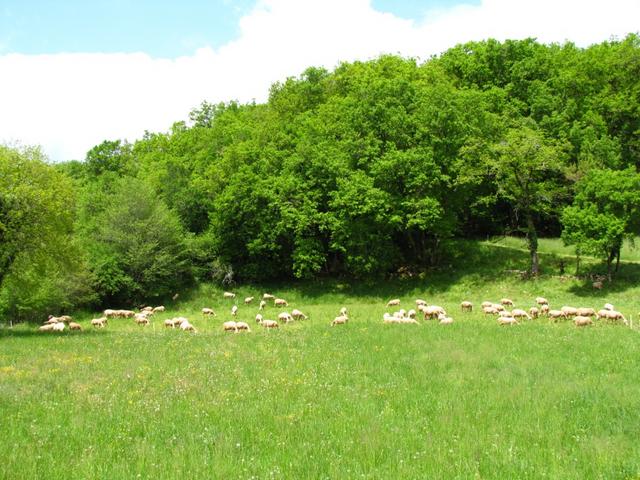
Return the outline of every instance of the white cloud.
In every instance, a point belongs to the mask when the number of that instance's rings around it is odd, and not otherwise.
[[[215,102],[236,99],[242,101],[264,101],[273,82],[301,73],[308,66],[335,67],[339,62],[373,58],[382,53],[396,53],[425,59],[458,43],[492,37],[497,39],[535,37],[544,42],[572,41],[583,46],[636,31],[640,5],[637,0],[611,0],[607,2],[578,0],[484,0],[477,6],[463,5],[426,13],[421,20],[411,21],[373,10],[368,0],[260,0],[253,10],[240,20],[240,37],[217,49],[203,48],[189,56],[172,59],[156,59],[144,54],[102,54],[0,55],[0,140],[18,140],[27,144],[41,144],[53,160],[82,159],[89,148],[105,139],[124,138],[135,141],[145,130],[166,131],[174,121],[186,119],[189,111],[205,99]]]

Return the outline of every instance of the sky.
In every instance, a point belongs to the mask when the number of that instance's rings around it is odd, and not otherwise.
[[[311,65],[333,69],[342,61],[369,60],[387,52],[425,60],[461,42],[494,38],[499,40],[533,37],[544,43],[570,41],[581,47],[640,31],[640,0],[285,0],[56,0],[0,0],[0,143],[40,145],[52,161],[82,160],[89,149],[105,140],[122,139],[134,141],[147,131],[164,132],[176,121],[187,120],[189,112],[203,101],[266,101],[271,84],[299,74]]]

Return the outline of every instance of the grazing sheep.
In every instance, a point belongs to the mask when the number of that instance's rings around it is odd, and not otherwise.
[[[400,299],[396,299],[389,300],[386,306],[388,307],[393,306],[399,306],[400,304]]]
[[[505,309],[505,307],[501,304],[497,304],[495,303],[491,305],[497,310],[500,311],[504,311]]]
[[[45,325],[58,323],[61,321],[59,317],[56,317],[52,315],[49,315],[47,320],[44,323]]]
[[[600,290],[603,288],[603,282],[601,281],[596,281],[592,283],[592,287],[595,289]]]
[[[407,313],[407,317],[411,319],[415,319],[417,314],[416,310],[412,309],[410,309]]]
[[[164,322],[164,326],[167,328],[174,328],[182,323],[181,320],[173,318],[171,319],[166,319]]]
[[[549,303],[547,299],[543,297],[536,297],[536,303],[539,305],[548,305]]]
[[[390,313],[385,312],[383,316],[383,323],[398,323],[398,319],[393,315],[389,314]]]
[[[206,308],[202,308],[201,312],[203,316],[212,316],[216,317],[217,316],[214,311],[213,309],[204,307]]]
[[[277,298],[278,299],[274,299],[274,306],[279,307],[284,307],[288,306],[288,302],[287,301],[283,299]]]
[[[463,301],[460,305],[462,313],[463,312],[472,312],[473,308],[473,304],[471,302],[467,301]]]
[[[578,316],[587,317],[592,317],[596,315],[596,311],[592,308],[580,307],[581,308],[577,308],[577,314]]]
[[[49,332],[53,331],[53,328],[56,323],[50,323],[52,324],[47,324],[40,326],[38,330],[41,332]]]
[[[499,315],[500,312],[493,306],[492,305],[490,306],[486,306],[482,308],[484,314],[487,315]]]
[[[309,318],[304,314],[304,313],[297,309],[295,309],[291,312],[291,316],[296,320],[305,320]]]
[[[331,322],[331,326],[340,325],[346,324],[348,321],[348,317],[345,315],[341,315],[337,317]]]
[[[256,323],[261,323],[263,320],[263,316],[259,313],[258,313],[255,318]]]
[[[223,323],[223,331],[233,331],[237,333],[237,326],[235,321],[228,321]]]
[[[266,320],[261,320],[259,323],[265,328],[279,328],[279,323],[273,320],[265,319]]]
[[[578,315],[578,313],[577,308],[569,306],[563,306],[561,309],[565,314],[566,317],[573,317],[577,315]]]
[[[285,322],[283,323],[288,323],[293,321],[294,320],[292,316],[287,312],[283,312],[278,315],[278,320]]]
[[[507,298],[502,298],[500,302],[502,305],[507,306],[513,306],[514,304],[514,303],[511,299]]]
[[[492,302],[488,301],[483,301],[480,308],[491,307],[494,305]]]
[[[251,304],[254,299],[254,298],[252,295],[251,297],[247,297],[244,299],[244,303],[247,304]]]
[[[190,331],[194,333],[198,333],[195,327],[188,320],[184,319],[183,320],[180,324],[180,329],[184,331]]]
[[[149,311],[149,312],[154,310],[154,308],[150,306],[145,306],[140,309],[141,312],[145,312]]]
[[[107,317],[99,317],[101,318],[96,318],[92,319],[90,323],[94,327],[99,328],[103,328],[106,326],[107,322]]]
[[[72,317],[67,315],[63,315],[59,317],[58,316],[59,322],[61,322],[68,323],[72,321]]]
[[[515,325],[519,323],[514,317],[501,317],[503,316],[497,318],[499,319],[497,320],[499,325]]]
[[[536,307],[532,307],[529,309],[529,313],[532,318],[538,318],[540,314],[540,310]]]
[[[259,305],[259,310],[264,310],[265,306],[266,308],[267,302],[263,300],[262,300]]]
[[[116,317],[117,315],[117,311],[112,309],[107,309],[103,311],[103,313],[104,317],[109,318]]]
[[[264,293],[263,296],[263,300],[274,300],[275,298],[275,296],[267,293]]]
[[[348,315],[347,314],[347,308],[345,307],[341,307],[340,312],[339,310],[339,315],[344,316]]]
[[[421,304],[422,305],[426,306],[427,304],[428,303],[424,300],[420,299],[416,299],[415,303],[418,308]]]
[[[529,320],[533,319],[532,318],[525,310],[519,309],[513,309],[512,312],[512,316],[515,318],[526,318]]]
[[[236,327],[237,331],[236,333],[240,331],[241,330],[249,332],[251,332],[251,330],[248,324],[245,322],[239,321],[241,322],[236,322]]]
[[[69,322],[69,329],[72,330],[76,330],[80,331],[82,330],[82,326],[79,324],[75,322]]]
[[[566,318],[567,316],[565,312],[561,310],[549,310],[548,313],[548,317],[553,320],[556,321],[560,318]]]
[[[622,313],[614,310],[601,309],[597,314],[598,319],[604,318],[604,319],[613,321],[622,320],[625,325],[629,325],[627,320]]]
[[[403,324],[414,324],[419,325],[419,322],[414,318],[403,317],[398,319],[396,323]]]
[[[236,297],[236,294],[231,292],[224,292],[223,294],[223,298],[227,299],[230,298],[232,299]]]
[[[236,316],[237,314],[238,309],[237,305],[233,305],[231,309],[231,314],[232,316]]]
[[[434,305],[432,305],[424,307],[423,311],[425,320],[429,319],[433,319],[437,318],[440,314],[446,315],[446,311],[442,307]]]
[[[446,315],[441,314],[438,316],[439,324],[451,324],[453,323],[453,319],[451,317],[447,317]]]
[[[162,312],[166,311],[164,306],[156,306],[158,307],[154,307],[152,311],[154,312],[152,313]]]
[[[65,326],[66,325],[62,322],[59,322],[52,325],[52,331],[61,332],[64,330]]]
[[[593,324],[593,322],[590,317],[577,315],[574,319],[574,323],[576,327],[588,326]]]
[[[544,304],[540,307],[540,311],[541,315],[548,315],[549,310],[549,306],[548,304]]]
[[[607,303],[604,305],[604,309],[611,311],[615,310],[615,309],[613,305],[609,303]]]
[[[138,325],[142,325],[146,326],[149,325],[149,320],[147,316],[148,315],[140,314],[136,314],[134,318],[134,320]]]

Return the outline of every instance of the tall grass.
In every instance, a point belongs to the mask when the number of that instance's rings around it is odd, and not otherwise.
[[[436,270],[421,278],[372,283],[332,280],[285,285],[249,285],[237,288],[238,298],[267,291],[280,295],[309,315],[309,320],[281,326],[278,331],[265,331],[256,326],[251,334],[224,334],[219,325],[230,318],[231,301],[222,300],[221,289],[205,284],[155,318],[151,327],[139,327],[129,320],[113,320],[105,330],[89,330],[89,314],[77,316],[86,331],[41,336],[29,325],[0,330],[0,477],[5,478],[521,478],[636,478],[640,473],[640,372],[636,366],[639,332],[622,326],[598,324],[586,330],[538,319],[515,327],[502,327],[479,313],[461,314],[457,306],[463,298],[478,303],[510,296],[518,306],[529,306],[536,295],[544,295],[555,305],[594,306],[611,301],[629,317],[640,310],[640,292],[634,265],[622,265],[621,280],[596,292],[576,279],[548,277],[524,281],[512,272],[526,265],[526,253],[469,242],[446,269]],[[387,299],[399,296],[405,309],[418,297],[444,306],[456,320],[453,325],[382,325],[381,318]],[[162,320],[179,314],[189,317],[200,331],[195,335],[161,327]],[[332,327],[328,325],[343,304],[352,316],[347,326]],[[252,323],[257,307],[240,305],[239,318]],[[199,309],[210,305],[219,313],[216,319],[201,319]],[[266,318],[274,318],[279,310],[267,307]]]

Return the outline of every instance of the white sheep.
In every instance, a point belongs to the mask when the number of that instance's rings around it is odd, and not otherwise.
[[[154,312],[152,313],[162,312],[166,311],[164,306],[156,306],[158,307],[154,307],[152,311]]]
[[[236,322],[234,321],[228,321],[223,323],[223,331],[233,331],[237,333],[237,329]]]
[[[99,328],[103,328],[106,326],[107,322],[107,317],[99,317],[101,318],[96,318],[92,319],[90,323],[94,327]]]
[[[141,313],[135,315],[134,320],[138,325],[143,325],[145,326],[149,325],[149,321],[148,316]]]
[[[597,319],[603,318],[609,320],[617,321],[618,320],[622,320],[625,325],[629,325],[627,320],[622,313],[614,310],[601,309],[597,314]]]
[[[62,332],[65,328],[65,323],[61,322],[59,322],[52,325],[52,330],[58,332]]]
[[[265,300],[261,300],[259,306],[259,310],[264,310],[265,306],[266,308],[267,302]]]
[[[490,306],[484,306],[482,309],[484,314],[487,315],[499,315],[499,311],[492,305],[488,305]]]
[[[256,323],[261,323],[263,320],[263,316],[259,313],[258,313],[255,318]]]
[[[263,295],[263,300],[274,300],[275,298],[275,296],[271,294],[265,293]]]
[[[492,307],[494,304],[492,302],[488,301],[483,301],[481,305],[481,308]]]
[[[283,321],[281,322],[287,323],[291,322],[294,320],[292,316],[287,312],[283,312],[278,315],[278,320]]]
[[[564,312],[566,317],[573,317],[577,315],[578,315],[578,313],[577,308],[569,306],[563,306],[560,310]]]
[[[525,310],[521,309],[513,309],[512,312],[512,316],[515,318],[526,318],[529,320],[533,319],[532,318]]]
[[[543,297],[536,297],[536,303],[541,306],[542,305],[548,305],[549,303],[547,299]]]
[[[540,314],[543,315],[548,315],[549,309],[549,305],[547,304],[542,304],[540,308]]]
[[[340,315],[340,316],[333,318],[335,319],[331,322],[331,326],[339,325],[343,325],[347,323],[348,321],[348,316],[344,315]]]
[[[615,309],[613,305],[609,303],[605,303],[604,308],[605,309],[611,311],[615,310]]]
[[[386,323],[398,323],[398,319],[393,315],[386,312],[385,312],[383,316],[383,322]]]
[[[453,323],[453,319],[452,318],[442,314],[441,313],[438,317],[439,323],[442,324],[451,324]]]
[[[514,325],[518,324],[518,320],[512,317],[498,317],[498,321],[497,319],[499,325]]]
[[[236,322],[236,333],[242,330],[244,331],[251,332],[250,326],[245,322],[239,321],[240,322]]]
[[[301,311],[297,309],[293,309],[291,313],[291,316],[296,320],[304,320],[308,319],[307,315],[306,315]]]
[[[213,309],[205,307],[206,308],[202,308],[201,312],[203,316],[212,316],[216,317],[217,316],[214,311]]]
[[[577,307],[577,312],[578,316],[587,317],[592,317],[596,315],[596,311],[592,308],[584,307],[579,307],[578,309]]]
[[[339,315],[344,316],[348,315],[347,314],[347,308],[345,307],[341,307],[340,312],[339,310]]]
[[[540,310],[536,307],[532,307],[529,309],[529,313],[532,318],[538,318],[540,314]]]
[[[185,319],[183,319],[183,320],[180,324],[180,329],[184,331],[192,331],[193,333],[197,333],[197,331],[195,327],[189,321]]]
[[[254,298],[252,295],[251,297],[247,297],[244,299],[244,303],[247,304],[251,304],[254,299]]]
[[[554,320],[555,321],[561,318],[566,318],[567,316],[565,312],[561,310],[549,310],[547,314],[549,318]]]
[[[507,306],[513,306],[514,304],[514,303],[511,299],[507,298],[502,298],[500,302],[502,305]]]
[[[164,322],[164,326],[167,328],[175,328],[175,327],[180,325],[181,321],[177,320],[179,319],[171,318],[173,319],[166,319]]]
[[[49,332],[53,331],[53,328],[56,323],[52,323],[48,324],[45,324],[41,326],[40,326],[38,330],[41,332]]]
[[[232,316],[236,316],[237,314],[238,309],[237,305],[233,305],[231,309],[231,314]]]
[[[265,328],[279,328],[279,323],[273,320],[265,319],[258,322]]]
[[[433,319],[437,318],[440,314],[446,315],[446,312],[443,307],[435,305],[430,305],[423,308],[424,318],[425,320],[429,319]]]
[[[416,299],[415,302],[417,307],[419,307],[421,305],[427,305],[427,302],[425,300],[421,299]]]
[[[396,298],[396,299],[389,300],[387,304],[387,307],[394,306],[399,306],[400,304],[400,299]]]
[[[576,327],[580,327],[592,325],[594,323],[593,322],[590,317],[578,315],[574,317],[574,323]]]
[[[80,331],[82,330],[82,326],[78,323],[74,322],[69,322],[69,329],[72,330],[76,330]]]
[[[236,297],[236,294],[231,292],[224,292],[223,294],[223,298],[227,299],[230,298],[232,299]]]
[[[415,320],[417,313],[415,309],[410,309],[407,313],[407,317]]]
[[[279,298],[275,299],[274,300],[274,305],[277,307],[284,307],[288,306],[288,302],[286,300]]]
[[[463,312],[467,311],[468,312],[472,312],[473,308],[473,304],[469,301],[464,301],[460,303],[461,311]]]

